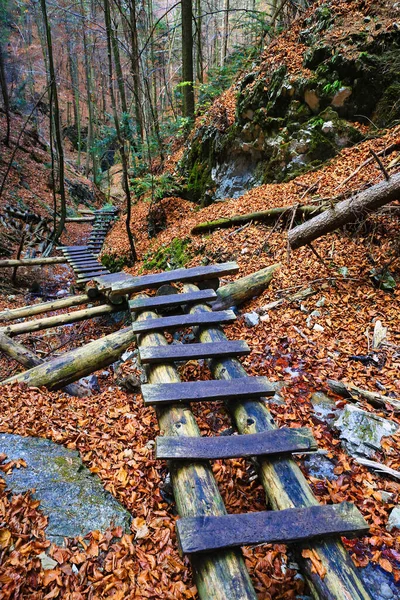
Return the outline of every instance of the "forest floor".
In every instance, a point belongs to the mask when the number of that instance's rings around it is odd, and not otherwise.
[[[165,229],[150,240],[146,229],[150,200],[138,201],[133,208],[132,229],[135,234],[139,261],[126,271],[133,274],[146,273],[145,262],[160,250],[166,255],[174,240],[185,240],[186,266],[236,260],[241,268],[237,278],[276,263],[281,264],[266,292],[242,306],[237,322],[225,328],[228,338],[246,340],[252,352],[242,361],[249,375],[266,375],[271,381],[282,382],[281,399],[268,402],[272,414],[278,426],[310,427],[331,468],[329,477],[315,470],[308,461],[297,459],[317,499],[322,503],[353,501],[371,526],[369,536],[344,542],[361,574],[371,568],[382,584],[382,597],[395,598],[394,585],[400,582],[400,541],[396,531],[387,531],[389,514],[400,502],[400,481],[362,466],[345,451],[339,431],[318,414],[310,398],[316,391],[328,392],[338,412],[348,403],[327,390],[328,378],[352,383],[362,388],[400,398],[400,320],[399,203],[394,203],[365,221],[317,240],[314,244],[318,257],[307,247],[288,253],[286,228],[252,223],[243,228],[220,229],[203,236],[191,236],[192,226],[211,219],[330,198],[343,191],[356,191],[383,178],[374,161],[354,173],[370,156],[370,148],[378,152],[400,141],[400,125],[345,150],[324,166],[287,183],[258,186],[240,197],[202,208],[180,198],[165,198],[162,202],[166,217]],[[118,384],[124,375],[139,374],[134,357],[117,368],[96,372],[100,391],[86,399],[71,398],[60,392],[14,387],[3,387],[0,399],[0,432],[43,437],[77,450],[86,466],[100,477],[105,486],[134,516],[130,535],[117,528],[67,541],[65,547],[52,546],[46,538],[47,517],[41,512],[40,503],[29,493],[19,497],[10,493],[0,478],[0,599],[23,598],[38,599],[146,598],[171,600],[198,597],[189,562],[178,555],[175,532],[176,513],[169,489],[165,463],[154,460],[153,441],[159,431],[154,410],[144,407],[140,394],[128,393]],[[52,205],[48,153],[27,133],[15,158],[1,208],[9,202],[51,215]],[[244,548],[246,563],[260,600],[291,600],[308,592],[292,553],[283,545]],[[0,310],[51,298],[73,282],[73,272],[65,265],[18,271],[17,286],[10,285],[8,271],[2,271]],[[214,461],[213,470],[228,512],[265,510],[267,501],[249,460]],[[45,359],[121,328],[124,323],[102,318],[17,338]],[[193,407],[202,435],[216,435],[232,426],[222,403],[209,403]],[[118,258],[129,252],[123,217],[107,236],[103,252]],[[373,459],[400,471],[399,434],[384,439]],[[370,355],[374,325],[378,319],[388,329],[386,341],[367,364],[351,357]],[[90,224],[69,224],[62,240],[69,244],[84,242],[90,231]],[[192,360],[179,371],[183,380],[210,379],[208,368]],[[300,303],[285,301],[277,307],[263,310],[265,305],[311,286],[315,293]],[[400,417],[387,406],[380,410],[360,400],[361,409],[400,425]],[[1,356],[0,380],[19,371],[17,364]],[[247,327],[243,313],[259,310],[262,317],[256,327]],[[3,473],[24,466],[1,455]],[[217,101],[229,116],[233,97],[228,92]],[[12,153],[1,144],[0,178]],[[44,569],[39,555],[45,550],[56,563],[51,569]],[[92,188],[90,182],[80,176],[71,163],[69,177]],[[384,283],[398,282],[392,289],[378,288],[371,277],[375,274]],[[399,155],[398,150],[382,158],[387,169]],[[171,172],[182,153],[181,149],[167,161]],[[94,207],[100,207],[103,198],[95,189]],[[22,118],[15,117],[15,130],[22,126]],[[4,116],[0,113],[0,130],[4,129]],[[215,103],[215,120],[221,115]]]

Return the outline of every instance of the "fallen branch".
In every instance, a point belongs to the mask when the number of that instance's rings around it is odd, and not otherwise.
[[[7,321],[11,321],[20,318],[30,317],[35,315],[58,310],[64,308],[72,307],[91,302],[90,298],[85,294],[68,297],[49,302],[41,303],[20,307],[12,310],[8,309],[0,312],[0,320]]]
[[[388,396],[381,395],[379,393],[361,389],[354,385],[333,380],[328,380],[327,382],[331,390],[335,393],[347,399],[355,401],[361,398],[366,400],[373,405],[381,407],[390,406],[396,411],[400,410],[400,402]]]
[[[400,480],[400,471],[397,471],[385,465],[385,464],[360,457],[354,457],[355,460],[360,464],[382,472]]]
[[[389,181],[383,181],[349,199],[340,202],[332,208],[326,210],[309,221],[300,225],[289,231],[288,237],[291,248],[295,249],[310,243],[314,240],[348,223],[356,221],[382,206],[400,197],[400,173],[391,177]]]
[[[342,187],[356,175],[361,169],[369,164],[375,159],[372,155],[371,157],[367,159],[362,163],[343,181],[333,190],[336,191]],[[398,149],[400,145],[399,143],[394,143],[377,153],[376,152],[377,156],[387,155]]]
[[[192,235],[208,232],[218,228],[227,228],[236,225],[246,224],[251,221],[266,222],[274,221],[282,215],[292,216],[293,212],[293,219],[297,216],[302,216],[306,218],[310,218],[325,210],[325,206],[318,206],[306,205],[300,206],[296,205],[294,206],[278,207],[263,211],[238,215],[228,218],[223,218],[198,224],[191,231]]]
[[[237,280],[222,287],[217,290],[217,294],[218,298],[212,304],[212,310],[219,310],[233,306],[238,306],[247,300],[262,293],[269,284],[276,270],[280,268],[281,264],[277,263],[273,265],[244,277]]]
[[[4,334],[0,333],[0,350],[12,359],[18,362],[28,369],[44,364],[45,361],[39,357],[29,349],[8,337]],[[81,397],[91,395],[89,388],[78,383],[72,383],[64,387],[63,391],[72,396]]]
[[[23,373],[18,374],[2,382],[2,385],[15,382],[24,383],[31,387],[39,387],[44,386],[50,389],[59,389],[115,362],[135,339],[132,327],[128,327],[89,343],[81,347],[65,353],[54,359],[39,365]]]
[[[66,258],[62,257],[56,257],[44,258],[40,258],[28,259],[16,259],[0,260],[0,268],[15,267],[29,267],[46,265],[51,264],[65,264],[68,262]]]

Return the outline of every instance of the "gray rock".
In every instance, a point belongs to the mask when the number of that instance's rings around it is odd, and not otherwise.
[[[0,452],[6,454],[9,459],[25,459],[27,468],[14,469],[12,473],[5,476],[7,487],[17,494],[24,493],[28,490],[35,489],[34,497],[40,500],[40,509],[50,518],[46,533],[49,540],[60,545],[65,537],[85,536],[89,532],[95,530],[105,531],[112,523],[116,526],[120,526],[128,533],[131,516],[103,486],[99,477],[93,474],[83,465],[78,452],[66,448],[46,439],[8,434],[0,434]]]
[[[323,479],[332,480],[337,479],[337,474],[336,476],[334,472],[335,464],[331,460],[322,454],[317,453],[313,453],[306,457],[303,462],[304,466],[307,471],[308,475],[319,479]]]
[[[326,121],[322,126],[322,132],[326,134],[331,133],[334,131],[334,123],[331,121]]]
[[[378,490],[381,497],[383,503],[390,503],[394,495],[394,493],[389,492],[382,490]]]
[[[253,327],[259,324],[259,320],[260,320],[259,316],[256,312],[252,311],[254,312],[244,314],[244,320],[247,327]]]
[[[370,595],[370,598],[374,600],[384,600],[399,599],[399,594],[393,579],[392,575],[383,570],[382,568],[375,564],[369,563],[366,567],[358,570],[359,575]]]
[[[375,414],[362,410],[351,404],[348,404],[334,425],[340,430],[340,437],[344,446],[350,455],[357,456],[363,455],[372,458],[376,451],[381,448],[381,438],[395,434],[399,428],[395,423],[377,416]]]
[[[388,523],[386,528],[389,532],[396,528],[400,529],[400,505],[398,505],[394,507],[389,516]]]
[[[338,410],[336,405],[334,401],[325,394],[321,392],[317,392],[312,395],[311,399],[311,403],[313,406],[315,416],[322,421],[326,422],[329,426],[333,424],[337,418],[338,414]]]

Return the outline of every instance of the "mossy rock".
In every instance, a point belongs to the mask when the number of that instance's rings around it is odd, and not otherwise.
[[[143,269],[152,270],[160,270],[164,271],[184,267],[192,257],[188,250],[188,247],[191,241],[190,238],[180,239],[182,238],[174,238],[169,246],[162,245],[156,252],[151,251],[146,254],[144,258]]]
[[[397,81],[388,87],[381,98],[376,107],[376,110],[373,119],[376,124],[382,127],[388,127],[397,123],[400,122],[400,81]]]
[[[117,256],[113,254],[103,254],[101,258],[101,263],[112,273],[114,273],[122,271],[124,267],[129,267],[133,266],[132,260],[130,256],[126,255],[121,256]]]

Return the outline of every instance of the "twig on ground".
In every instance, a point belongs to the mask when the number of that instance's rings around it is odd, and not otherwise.
[[[390,177],[390,176],[384,166],[378,155],[373,151],[375,150],[370,149],[370,152],[378,164],[379,167],[383,173],[387,181],[389,181]]]

